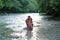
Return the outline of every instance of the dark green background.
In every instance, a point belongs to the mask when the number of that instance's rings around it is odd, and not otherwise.
[[[49,15],[59,15],[60,14],[59,10],[60,12],[60,0],[0,0],[0,13],[33,13],[31,12],[37,13],[35,12],[42,13],[40,12],[44,13],[47,13]]]

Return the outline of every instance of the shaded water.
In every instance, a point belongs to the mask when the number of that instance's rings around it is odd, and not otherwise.
[[[12,14],[4,15],[0,16],[0,40],[60,40],[60,21],[57,19],[58,20],[54,19],[54,17],[48,16],[39,15],[39,13],[30,13],[26,14],[28,13],[24,14]],[[28,31],[26,28],[25,20],[29,14],[30,16],[31,16],[33,20],[34,26],[32,31]]]

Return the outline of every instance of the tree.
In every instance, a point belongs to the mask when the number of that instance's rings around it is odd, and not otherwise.
[[[38,5],[36,1],[38,0],[0,0],[0,12],[37,12]]]

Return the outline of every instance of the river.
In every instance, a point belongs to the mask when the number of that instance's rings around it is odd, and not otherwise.
[[[0,40],[60,40],[60,20],[56,19],[55,18],[55,17],[50,16],[42,15],[38,13],[29,13],[21,14],[23,13],[19,14],[10,14],[4,15],[0,15]],[[28,17],[26,16],[31,16],[32,17],[34,26],[32,31],[28,31],[27,28],[26,24],[25,23],[25,19]]]

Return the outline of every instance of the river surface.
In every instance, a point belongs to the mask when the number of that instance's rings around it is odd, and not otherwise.
[[[0,40],[60,40],[60,20],[57,18],[50,16],[42,15],[38,13],[26,13],[24,14],[10,14],[4,15],[0,15]],[[32,17],[34,26],[32,31],[28,31],[27,28],[26,24],[25,23],[25,19],[28,17],[26,16],[31,16]]]

